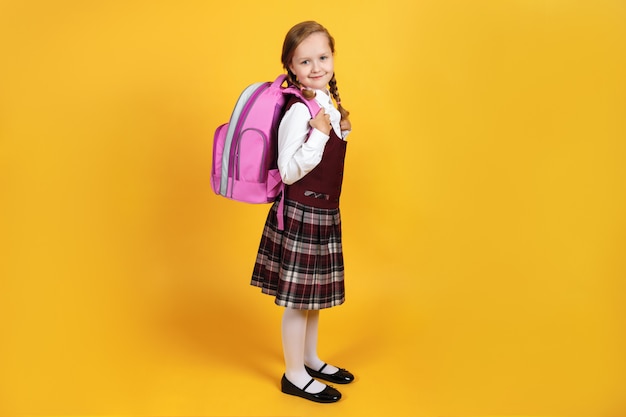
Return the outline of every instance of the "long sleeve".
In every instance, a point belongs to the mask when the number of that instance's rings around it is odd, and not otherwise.
[[[284,184],[292,184],[303,177],[320,163],[325,145],[328,140],[329,136],[316,129],[310,129],[309,123],[311,116],[305,104],[301,103],[294,103],[286,113],[281,121],[278,132],[278,167]],[[310,130],[310,135],[307,139]]]
[[[330,137],[318,130],[310,128],[309,123],[311,116],[306,105],[302,103],[294,103],[286,113],[281,121],[278,132],[278,169],[285,184],[292,184],[303,177],[320,163],[325,146]],[[345,140],[350,131],[340,131],[340,113],[333,105],[328,93],[316,89],[316,101],[330,116],[332,127],[338,135]]]

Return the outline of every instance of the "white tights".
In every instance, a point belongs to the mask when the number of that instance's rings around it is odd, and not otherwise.
[[[286,368],[285,375],[290,382],[300,388],[304,387],[311,379],[304,366],[305,364],[314,370],[318,370],[324,365],[323,361],[319,359],[317,352],[319,317],[319,310],[299,310],[286,308],[282,320],[282,338],[284,355]],[[315,381],[305,390],[310,393],[316,393],[320,392],[325,388],[325,384]],[[324,369],[324,373],[335,373],[338,368],[328,365]]]

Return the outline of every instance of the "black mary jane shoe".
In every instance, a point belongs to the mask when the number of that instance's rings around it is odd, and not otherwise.
[[[348,384],[354,380],[354,375],[345,369],[339,368],[338,371],[333,374],[328,374],[322,373],[323,369],[328,365],[324,364],[318,371],[313,370],[307,366],[304,367],[312,377],[321,379],[339,384]]]
[[[320,393],[309,393],[305,391],[310,384],[314,382],[313,378],[301,389],[296,386],[287,379],[284,374],[281,381],[281,389],[283,393],[301,397],[308,400],[320,403],[333,403],[339,401],[341,398],[341,393],[332,387],[327,385]]]

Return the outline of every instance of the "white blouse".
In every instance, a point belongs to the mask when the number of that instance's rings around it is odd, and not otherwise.
[[[309,123],[312,117],[305,103],[298,102],[293,104],[283,117],[279,126],[278,135],[278,155],[277,164],[284,184],[293,184],[312,170],[320,163],[326,143],[331,137],[316,129],[311,129]],[[340,113],[334,106],[328,91],[316,90],[315,100],[330,116],[331,125],[337,136],[345,140],[350,131],[340,131]]]

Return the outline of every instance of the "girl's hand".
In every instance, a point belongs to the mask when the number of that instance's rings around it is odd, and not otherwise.
[[[330,115],[326,114],[323,108],[319,110],[319,111],[315,117],[309,121],[309,125],[327,135],[330,135],[331,127],[330,119]]]
[[[340,127],[342,131],[350,131],[352,130],[351,125],[351,121],[350,123],[349,119],[342,119],[340,123]]]

